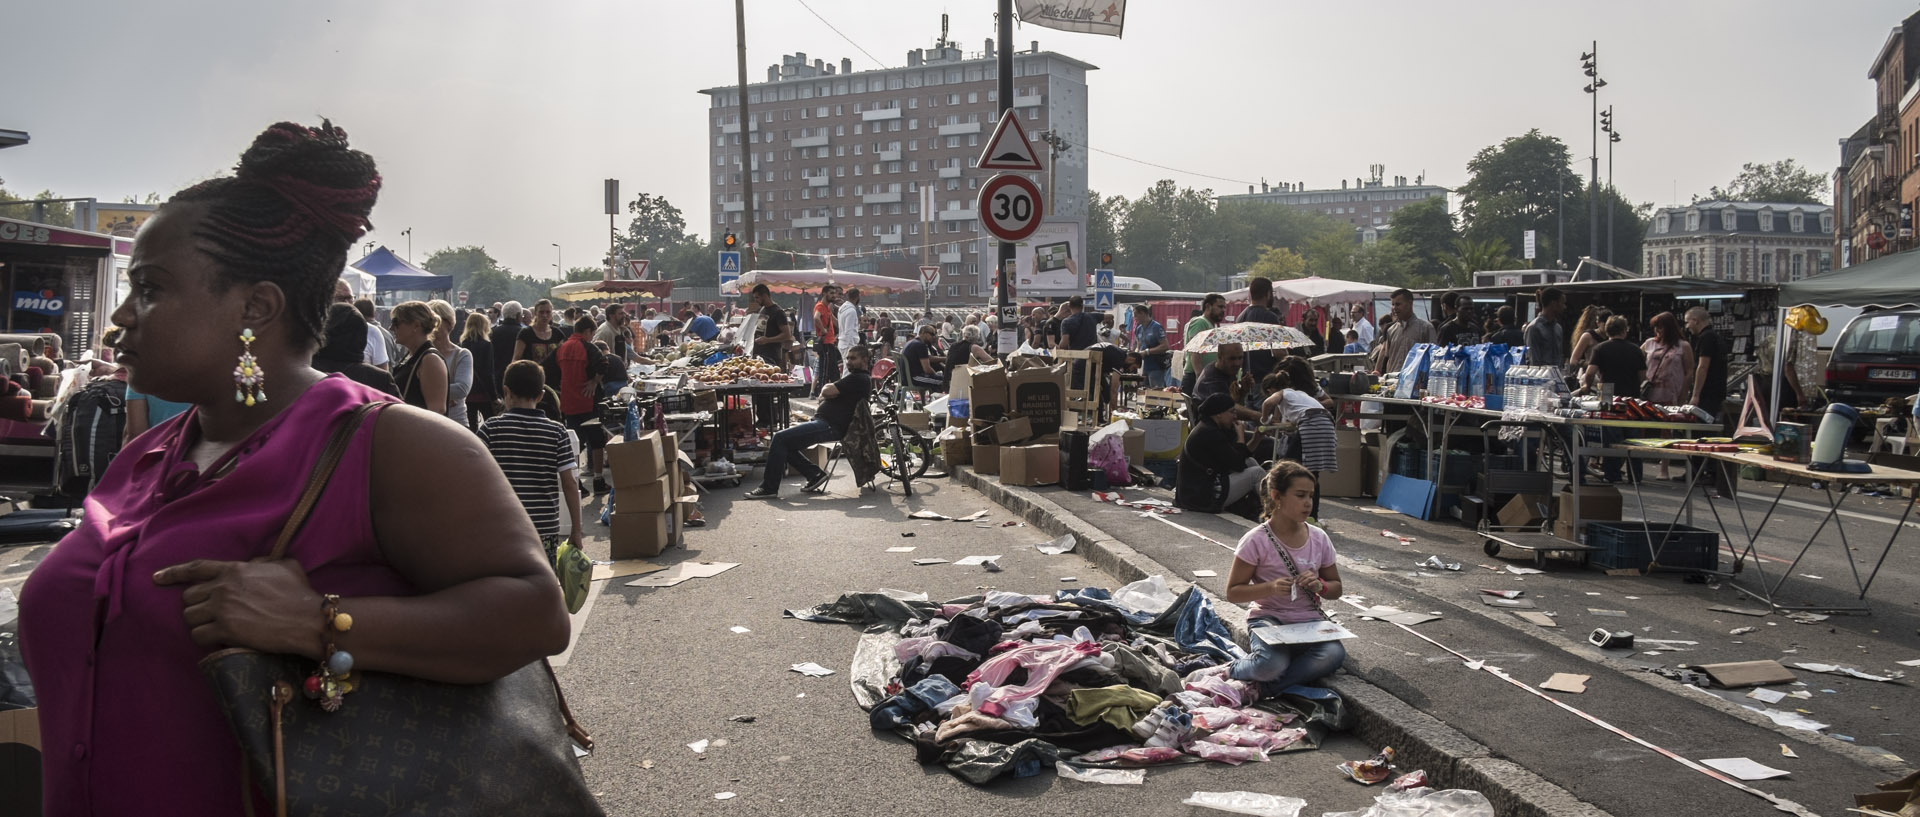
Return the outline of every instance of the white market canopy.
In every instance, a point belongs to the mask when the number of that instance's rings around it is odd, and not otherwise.
[[[744,273],[733,283],[721,288],[722,294],[735,295],[749,291],[757,284],[766,284],[772,292],[783,294],[816,294],[820,288],[828,284],[838,285],[844,289],[857,288],[864,291],[909,292],[922,289],[918,279],[909,279],[873,274],[842,271],[827,267],[819,269],[782,271],[754,270]]]
[[[1318,305],[1337,303],[1368,302],[1391,293],[1398,287],[1310,276],[1302,278],[1273,281],[1273,296],[1290,302]],[[1243,288],[1225,294],[1228,301],[1248,301],[1250,296],[1250,288]]]

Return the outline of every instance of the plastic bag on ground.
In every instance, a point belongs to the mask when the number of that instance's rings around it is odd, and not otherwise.
[[[1401,792],[1388,792],[1378,796],[1375,805],[1363,811],[1327,812],[1321,817],[1497,817],[1488,798],[1476,791],[1459,789],[1439,790],[1417,788]]]
[[[978,740],[959,741],[944,757],[943,762],[947,769],[960,778],[976,785],[985,785],[1003,776],[1010,775],[1016,778],[1033,776],[1054,765],[1058,756],[1058,749],[1050,743],[1037,739],[1029,739],[1010,745]]]
[[[1082,768],[1062,761],[1055,764],[1056,772],[1063,778],[1081,782],[1114,785],[1140,785],[1144,783],[1145,769],[1124,769]]]
[[[895,653],[894,646],[901,639],[892,633],[881,632],[863,634],[856,645],[848,673],[853,696],[862,710],[870,711],[889,697],[886,688],[891,680],[899,676],[902,666]]]
[[[1168,586],[1164,576],[1155,575],[1126,585],[1113,593],[1112,601],[1129,608],[1156,615],[1171,607],[1178,597]]]
[[[1195,792],[1182,803],[1187,805],[1258,817],[1297,817],[1308,803],[1302,799],[1269,794],[1240,791],[1227,792]]]
[[[864,625],[879,623],[896,628],[912,620],[931,618],[940,611],[940,605],[925,601],[906,601],[880,592],[856,592],[843,594],[833,602],[799,610],[785,610],[785,616],[813,622]]]

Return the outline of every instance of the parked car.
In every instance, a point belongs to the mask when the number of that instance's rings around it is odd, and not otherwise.
[[[1889,399],[1910,397],[1920,391],[1920,309],[1866,311],[1849,322],[1836,340],[1826,371],[1826,385],[1830,399],[1856,407],[1879,406]]]

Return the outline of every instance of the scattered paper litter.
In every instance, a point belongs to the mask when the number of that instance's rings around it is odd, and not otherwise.
[[[1376,506],[1369,506],[1360,508],[1364,512],[1379,514],[1390,514],[1399,512],[1391,508]]]
[[[711,742],[707,739],[702,739],[686,745],[695,753],[705,753]]]
[[[1540,569],[1523,567],[1512,565],[1506,565],[1505,568],[1509,573],[1520,575],[1542,574],[1546,572]]]
[[[738,634],[746,634],[752,632],[749,628],[742,626],[737,625],[730,627],[731,632]]]
[[[885,552],[894,553],[902,553],[913,552],[917,548],[914,546],[897,546],[887,548]]]
[[[813,662],[806,662],[789,666],[791,671],[799,672],[805,675],[813,677],[822,677],[834,674],[834,671]]]
[[[1826,614],[1822,614],[1806,612],[1792,612],[1785,614],[1785,617],[1803,624],[1814,624],[1826,620],[1831,617]]]
[[[1787,697],[1786,693],[1780,691],[1761,688],[1756,688],[1748,693],[1747,697],[1762,701],[1768,704],[1775,704],[1779,703]]]
[[[1594,615],[1612,617],[1627,617],[1627,612],[1622,610],[1615,610],[1595,608],[1587,608],[1589,613]]]
[[[968,556],[952,562],[955,566],[979,566],[1002,557],[998,555],[985,556],[981,555],[976,555],[974,556]]]
[[[1584,693],[1586,689],[1586,683],[1591,679],[1588,675],[1565,673],[1554,673],[1548,680],[1540,685],[1541,689],[1575,694]]]
[[[597,581],[655,572],[669,569],[665,566],[642,560],[631,559],[602,563],[595,562],[593,568],[591,581]]]
[[[1077,544],[1075,537],[1071,534],[1067,534],[1051,541],[1035,546],[1039,552],[1049,555],[1058,555],[1071,552]]]
[[[924,520],[937,520],[944,521],[952,518],[932,511],[922,510],[911,513],[909,518]]]
[[[981,520],[985,518],[988,512],[987,510],[980,510],[968,515],[956,518],[956,521],[967,522],[972,522]]]
[[[719,800],[727,800],[732,799],[737,796],[735,792],[720,792],[713,795],[714,799]]]
[[[1307,804],[1305,800],[1269,794],[1240,791],[1224,792],[1201,792],[1195,791],[1182,804],[1233,813],[1251,815],[1255,817],[1297,817]]]
[[[1395,533],[1389,530],[1381,530],[1383,537],[1396,539],[1402,544],[1410,544],[1419,540],[1415,537],[1407,536]]]
[[[1204,570],[1195,570],[1191,572],[1195,577],[1206,578],[1217,577],[1218,575],[1216,571],[1202,569]]]
[[[1750,707],[1744,707],[1759,713],[1773,721],[1778,725],[1809,731],[1817,732],[1829,728],[1829,724],[1821,723],[1806,717],[1798,712],[1783,711],[1760,707]]]
[[[1448,562],[1444,561],[1437,555],[1433,555],[1427,559],[1416,564],[1417,567],[1428,567],[1452,571],[1460,571],[1462,568],[1462,564],[1458,562]]]
[[[1825,577],[1811,574],[1803,573],[1798,575],[1802,576],[1801,577],[1814,580],[1821,580]]]
[[[691,579],[710,578],[738,566],[738,563],[715,562],[694,563],[683,562],[660,572],[645,576],[625,585],[631,587],[671,587]]]
[[[1718,611],[1756,617],[1764,617],[1770,615],[1770,611],[1763,608],[1747,608],[1721,605],[1718,605],[1707,608],[1712,611]]]
[[[1530,623],[1543,627],[1558,628],[1557,623],[1550,617],[1544,613],[1536,612],[1518,611],[1513,614]]]
[[[1507,599],[1514,599],[1522,597],[1526,592],[1522,590],[1505,590],[1483,589],[1479,591],[1484,595],[1494,596]]]
[[[1733,629],[1729,631],[1729,635],[1737,636],[1758,631],[1757,627],[1748,626]]]
[[[949,561],[941,558],[922,558],[913,560],[913,564],[917,566],[925,566],[946,563]]]
[[[1789,772],[1768,767],[1747,758],[1721,758],[1702,760],[1705,765],[1745,781],[1753,781],[1788,776]]]
[[[1074,583],[1078,582],[1078,577],[1068,576],[1066,577],[1062,577],[1058,580],[1063,583]]]
[[[1782,743],[1780,746],[1782,756],[1790,758],[1798,758],[1799,756],[1786,744]]]
[[[878,507],[874,505],[863,505],[858,507],[859,510],[864,510],[874,509]]]
[[[1894,663],[1902,666],[1915,667],[1920,667],[1920,659],[1914,659],[1916,660],[1899,661]]]
[[[1063,761],[1056,763],[1055,768],[1060,777],[1080,782],[1113,785],[1140,785],[1144,783],[1145,768],[1125,769],[1087,769]]]
[[[1830,664],[1800,662],[1791,665],[1797,668],[1815,672],[1840,675],[1844,675],[1877,682],[1889,682],[1899,680],[1905,677],[1903,672],[1892,672],[1884,676],[1871,674],[1849,667]]]

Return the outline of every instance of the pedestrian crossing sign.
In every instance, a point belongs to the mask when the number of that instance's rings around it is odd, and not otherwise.
[[[741,272],[741,253],[737,251],[721,251],[719,255],[718,271],[720,275],[738,276]]]
[[[1114,306],[1114,295],[1111,290],[1103,289],[1096,292],[1095,303],[1095,310],[1104,312],[1113,310]]]

